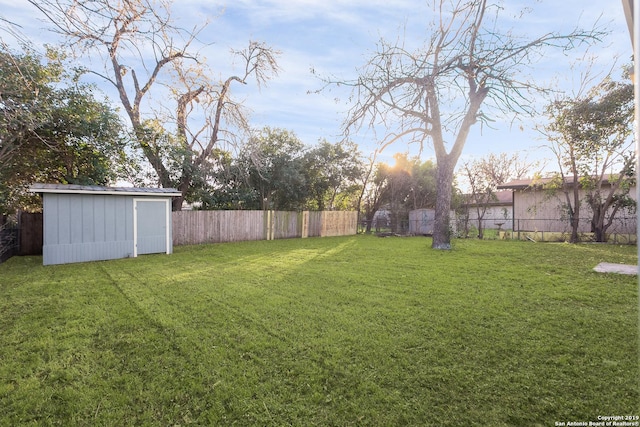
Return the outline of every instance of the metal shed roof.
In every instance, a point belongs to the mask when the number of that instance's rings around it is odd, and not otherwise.
[[[168,197],[181,196],[181,192],[174,188],[159,188],[137,187],[112,187],[98,186],[78,185],[56,184],[48,184],[36,183],[31,185],[30,192],[37,193],[72,194],[116,195],[127,196],[163,196]]]

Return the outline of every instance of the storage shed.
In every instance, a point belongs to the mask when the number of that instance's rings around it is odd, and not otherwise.
[[[171,198],[181,194],[176,189],[112,187],[53,184],[33,184],[29,191],[41,194],[43,198],[43,264],[47,265],[135,257],[141,254],[160,253],[172,254],[172,231]]]

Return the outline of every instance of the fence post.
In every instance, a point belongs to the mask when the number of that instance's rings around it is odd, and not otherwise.
[[[263,213],[264,235],[264,239],[267,240],[273,240],[274,226],[273,221],[273,212],[270,210],[264,210]]]
[[[309,211],[301,211],[298,215],[298,226],[300,227],[300,231],[299,234],[301,238],[307,238],[309,235]]]

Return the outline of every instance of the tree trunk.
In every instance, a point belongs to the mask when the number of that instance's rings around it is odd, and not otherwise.
[[[366,228],[366,233],[371,233],[373,220],[377,211],[378,210],[370,210],[365,213]]]
[[[455,162],[451,161],[450,156],[444,156],[441,158],[437,159],[437,179],[435,219],[432,247],[434,249],[442,249],[447,250],[451,249],[450,211],[452,194],[452,187]]]
[[[482,240],[484,235],[483,220],[484,215],[486,212],[486,208],[481,210],[482,209],[478,208],[476,210],[478,225],[478,233],[477,238]]]
[[[580,221],[580,212],[581,204],[579,194],[579,184],[577,178],[577,172],[574,176],[573,191],[573,208],[571,210],[571,236],[570,243],[579,243],[580,239],[578,234],[578,230]]]
[[[594,233],[594,238],[596,242],[605,242],[605,232],[604,221],[605,219],[604,212],[601,205],[592,205],[593,213],[593,217],[591,223],[592,232]]]
[[[172,203],[172,211],[181,211],[184,200],[184,193],[183,195],[176,197],[173,198]]]
[[[190,183],[191,181],[189,176],[184,171],[177,189],[177,190],[181,192],[181,196],[173,198],[172,205],[172,211],[181,211],[183,203],[186,197],[186,195],[190,187]]]

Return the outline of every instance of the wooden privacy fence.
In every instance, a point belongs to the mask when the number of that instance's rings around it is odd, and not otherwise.
[[[256,211],[238,210],[236,211],[181,211],[172,213],[173,229],[173,245],[180,245],[231,242],[253,240],[268,240],[288,238],[296,238],[353,235],[357,233],[357,212],[337,211],[327,211],[317,212],[305,211],[301,212],[285,211]]]

